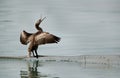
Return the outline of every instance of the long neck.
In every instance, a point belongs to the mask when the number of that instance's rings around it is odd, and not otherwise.
[[[40,25],[35,25],[36,29],[39,31],[43,32],[42,28],[40,27],[38,26]]]
[[[36,29],[39,31],[43,32],[42,28],[40,27],[39,26],[42,21],[40,18],[35,24]]]

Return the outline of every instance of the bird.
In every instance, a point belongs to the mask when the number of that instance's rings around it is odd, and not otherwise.
[[[32,56],[38,58],[39,56],[37,52],[39,44],[40,45],[41,45],[53,43],[58,43],[61,39],[61,38],[52,34],[48,32],[43,31],[43,29],[39,26],[41,23],[46,17],[42,18],[41,18],[38,20],[37,21],[35,24],[35,28],[37,29],[37,32],[33,33],[29,33],[24,30],[20,33],[20,40],[21,44],[25,45],[29,44],[28,51],[28,57],[31,57],[31,53],[34,55]]]

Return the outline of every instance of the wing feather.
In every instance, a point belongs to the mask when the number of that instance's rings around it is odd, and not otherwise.
[[[54,35],[44,32],[45,33],[42,33],[36,36],[35,38],[36,44],[40,45],[43,44],[56,43],[60,41],[60,38]]]
[[[21,31],[20,37],[20,41],[22,44],[27,45],[28,44],[30,40],[29,40],[32,35],[32,33],[29,33],[25,31],[23,31],[22,33]]]

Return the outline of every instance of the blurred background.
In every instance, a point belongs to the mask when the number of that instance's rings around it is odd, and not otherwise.
[[[22,56],[27,55],[27,51],[28,45],[26,46],[22,45],[19,40],[20,34],[23,30],[25,30],[32,33],[36,32],[36,30],[34,26],[35,22],[42,16],[47,18],[40,25],[43,29],[43,30],[51,33],[60,37],[61,37],[61,42],[58,43],[60,44],[55,44],[45,45],[39,46],[38,53],[41,55],[63,55],[67,56],[76,55],[115,55],[120,54],[120,0],[23,0],[25,1],[19,0],[0,0],[0,56]]]

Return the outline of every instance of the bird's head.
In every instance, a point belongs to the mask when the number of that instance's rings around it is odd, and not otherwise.
[[[38,20],[41,22],[47,17],[42,18],[42,17]]]

